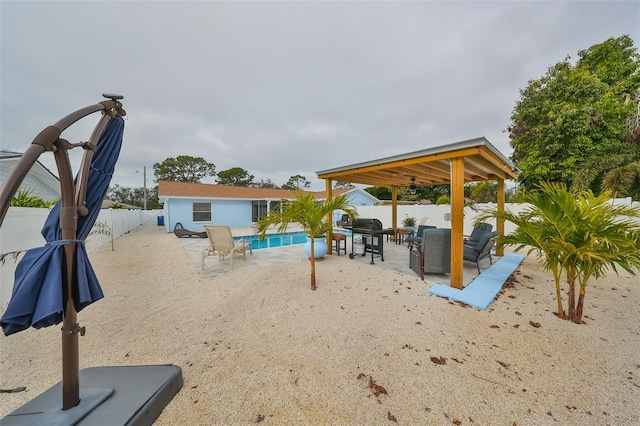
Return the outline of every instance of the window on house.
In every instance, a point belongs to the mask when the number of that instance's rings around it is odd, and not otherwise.
[[[252,201],[252,220],[253,222],[257,222],[263,218],[267,213],[267,201],[265,200],[260,200],[258,201]]]
[[[211,222],[211,203],[193,203],[193,222]]]

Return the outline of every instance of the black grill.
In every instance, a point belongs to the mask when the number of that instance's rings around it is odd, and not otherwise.
[[[383,249],[384,235],[394,231],[390,230],[383,230],[381,221],[377,219],[365,218],[361,218],[353,220],[352,231],[352,253],[349,255],[351,259],[355,258],[355,254],[353,248],[354,241],[359,239],[364,246],[365,250],[361,255],[365,256],[367,252],[371,253],[371,264],[374,264],[374,255],[380,256],[382,262],[384,260]]]
[[[383,229],[381,221],[377,219],[367,218],[359,218],[352,221],[352,227],[355,229],[370,230],[374,231]]]

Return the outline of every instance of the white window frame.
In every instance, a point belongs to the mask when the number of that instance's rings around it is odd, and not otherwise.
[[[192,207],[192,214],[193,222],[212,222],[212,212],[211,203],[193,202]],[[198,217],[208,213],[208,219],[201,219]],[[204,209],[197,211],[196,206]],[[206,210],[205,206],[209,208]]]

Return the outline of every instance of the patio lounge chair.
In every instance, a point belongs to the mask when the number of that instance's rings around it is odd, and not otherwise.
[[[348,227],[352,225],[352,221],[351,217],[347,214],[342,214],[341,219],[336,222],[336,225],[339,227]]]
[[[211,256],[218,256],[221,262],[226,256],[230,256],[230,269],[233,270],[233,261],[235,253],[242,253],[245,261],[247,247],[252,255],[252,246],[246,244],[244,238],[234,242],[230,227],[226,226],[205,226],[205,230],[209,240],[209,246],[202,252],[201,261],[201,268],[204,272],[204,262],[206,257]]]
[[[470,236],[464,240],[464,244],[473,247],[476,245],[482,235],[486,233],[490,233],[494,226],[488,223],[482,222],[475,225]]]
[[[463,248],[463,259],[476,262],[478,272],[480,274],[479,261],[487,257],[489,258],[491,266],[492,264],[491,251],[495,244],[495,239],[499,234],[499,232],[495,231],[493,232],[485,233],[481,235],[479,240],[473,246],[465,244]]]
[[[404,239],[409,243],[409,247],[410,249],[412,244],[419,244],[423,241],[422,240],[423,233],[425,229],[435,229],[436,227],[437,226],[427,225],[418,225],[417,231],[415,236],[408,236]]]
[[[191,237],[193,236],[203,238],[207,238],[207,236],[206,231],[193,231],[185,229],[181,223],[177,222],[174,228],[174,234],[179,238]]]
[[[424,273],[450,273],[451,255],[451,229],[441,228],[434,228],[423,230],[422,240],[420,244],[412,244],[410,247],[410,268],[413,270],[424,280]]]

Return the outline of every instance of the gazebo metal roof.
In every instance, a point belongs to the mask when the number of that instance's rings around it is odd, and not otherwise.
[[[451,160],[455,158],[462,158],[464,163],[464,182],[472,182],[503,179],[503,180],[516,179],[518,175],[518,168],[484,137],[480,137],[463,141],[422,150],[320,171],[316,172],[319,179],[328,179],[361,184],[390,187],[405,187],[410,185],[411,179],[415,177],[415,184],[419,186],[424,185],[447,184],[451,182]]]

